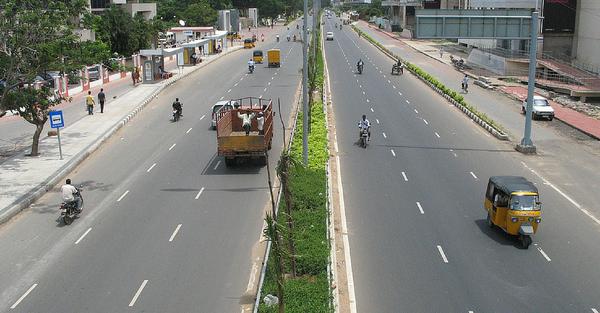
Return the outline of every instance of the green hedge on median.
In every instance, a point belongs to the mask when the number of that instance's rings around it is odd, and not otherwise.
[[[417,66],[407,61],[396,55],[390,50],[364,32],[353,25],[352,28],[371,43],[395,58],[401,60],[406,66],[406,68],[418,76],[429,82],[440,90],[445,94],[449,96],[459,104],[464,107],[482,120],[501,133],[506,133],[504,128],[484,113],[477,110],[474,106],[467,103],[463,96],[457,92],[447,87],[433,76],[428,73]]]

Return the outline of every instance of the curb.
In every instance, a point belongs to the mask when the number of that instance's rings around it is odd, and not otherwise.
[[[455,106],[468,116],[472,120],[483,128],[488,132],[498,139],[505,141],[509,141],[510,139],[508,135],[502,132],[497,130],[489,124],[480,118],[471,111],[453,99],[431,83],[415,73],[407,67],[406,69],[419,79],[430,87],[444,98]],[[369,40],[367,38],[367,42],[368,42],[381,51],[396,62],[398,58],[396,56],[375,44],[374,44]],[[353,27],[354,31],[358,30],[365,33],[357,27]]]
[[[0,213],[0,224],[5,223],[17,214],[28,207],[41,197],[96,150],[108,139],[115,133],[133,119],[133,117],[143,110],[148,103],[149,103],[165,89],[181,79],[186,77],[220,58],[214,58],[205,62],[200,66],[193,70],[187,73],[175,76],[169,79],[155,91],[144,99],[139,105],[130,112],[127,116],[116,123],[102,135],[76,155],[66,164],[53,173],[47,178],[20,198],[15,201]],[[226,51],[221,55],[224,56],[242,49],[240,45],[237,49],[233,49]]]

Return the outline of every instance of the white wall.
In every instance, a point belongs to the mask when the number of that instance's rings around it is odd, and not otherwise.
[[[575,54],[577,61],[599,65],[600,65],[600,30],[600,4],[600,0],[581,0],[577,2],[578,8],[578,21],[576,27],[576,52]]]

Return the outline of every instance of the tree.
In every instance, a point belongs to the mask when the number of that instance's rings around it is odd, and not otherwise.
[[[188,26],[209,26],[213,25],[217,22],[217,18],[218,14],[216,10],[212,8],[207,0],[200,0],[189,5],[182,14],[182,19],[185,20]]]
[[[35,83],[36,76],[40,73],[51,70],[58,70],[69,73],[80,68],[85,65],[84,59],[95,59],[91,53],[84,56],[81,49],[71,49],[82,45],[79,36],[74,34],[73,18],[85,12],[86,0],[41,1],[37,0],[0,0],[0,79],[5,82],[0,97],[0,107],[4,110],[13,110],[28,122],[36,126],[32,142],[31,155],[38,155],[39,139],[51,108],[66,99],[54,93],[47,84],[40,85]],[[91,46],[97,54],[100,49],[100,54],[104,54],[102,46]]]

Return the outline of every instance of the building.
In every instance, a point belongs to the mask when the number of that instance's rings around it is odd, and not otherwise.
[[[557,2],[564,7],[563,11],[568,11],[570,15],[575,11],[575,17],[571,50],[569,54],[573,62],[573,65],[595,73],[600,75],[600,31],[597,30],[600,29],[600,1],[594,0],[577,0],[574,5],[571,0],[567,3]]]
[[[88,0],[90,11],[95,14],[101,14],[105,10],[114,4],[131,14],[132,17],[140,13],[144,18],[148,20],[152,19],[156,16],[157,12],[157,7],[156,3],[142,3],[141,0]]]
[[[218,13],[218,19],[217,24],[218,30],[227,31],[225,32],[230,32],[232,28],[231,23],[231,14],[230,10],[219,10]]]

